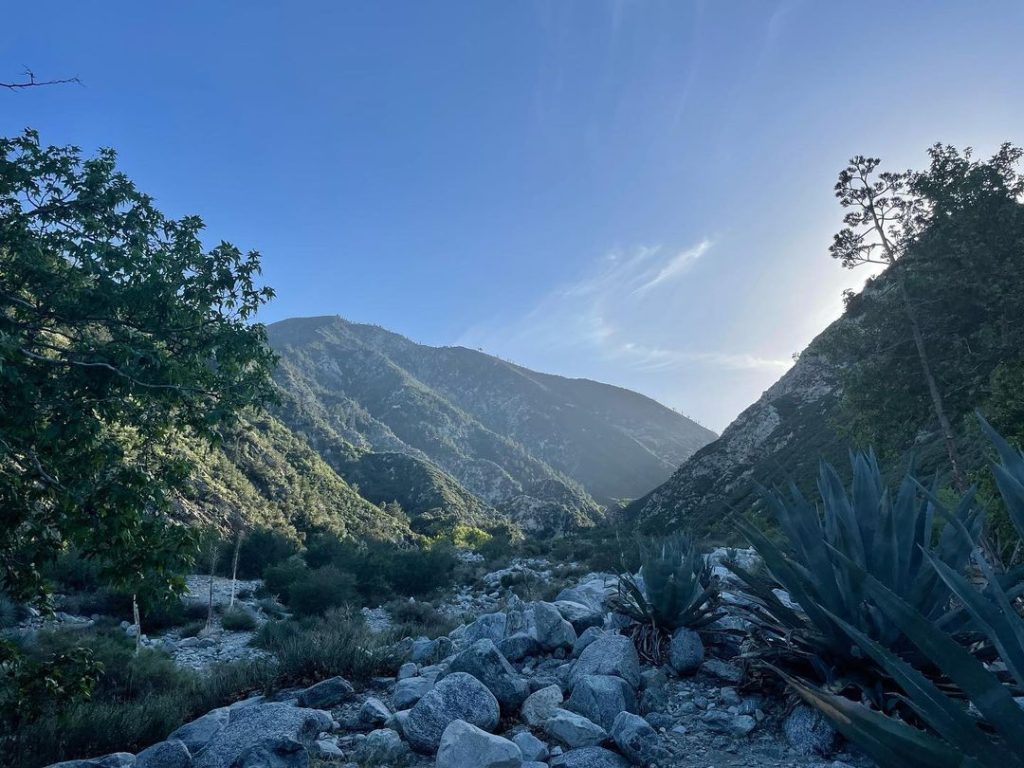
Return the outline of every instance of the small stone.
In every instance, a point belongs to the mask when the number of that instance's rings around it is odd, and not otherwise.
[[[743,671],[738,665],[712,658],[705,661],[702,666],[702,670],[719,679],[732,684],[739,684],[743,679]]]
[[[672,668],[678,675],[688,675],[698,671],[704,659],[704,646],[699,633],[684,627],[676,630],[671,639],[669,649],[669,661]]]
[[[793,750],[802,755],[816,755],[827,757],[837,748],[839,739],[838,734],[823,714],[808,705],[800,704],[783,720],[783,731],[787,741]]]
[[[658,743],[658,735],[647,721],[637,715],[627,712],[621,712],[616,718],[610,730],[610,735],[624,755],[637,765],[645,765],[667,757],[667,751]]]
[[[391,729],[379,729],[368,734],[357,749],[354,757],[361,766],[388,766],[397,764],[403,761],[409,750],[397,732]]]
[[[365,700],[359,711],[358,718],[360,725],[369,729],[376,729],[382,727],[390,718],[392,713],[386,705],[377,698],[371,696]]]

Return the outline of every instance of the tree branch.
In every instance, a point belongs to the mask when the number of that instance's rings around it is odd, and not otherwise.
[[[0,82],[0,88],[4,88],[12,91],[45,86],[69,84],[73,84],[82,85],[82,81],[77,77],[47,80],[38,80],[32,70],[26,67],[23,74],[26,79],[19,82]]]

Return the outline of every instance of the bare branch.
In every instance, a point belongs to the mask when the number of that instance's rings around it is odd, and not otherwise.
[[[79,77],[45,80],[38,80],[32,70],[26,67],[23,74],[25,79],[19,82],[4,82],[0,81],[0,88],[4,88],[13,91],[38,87],[56,85],[71,84],[84,85]]]

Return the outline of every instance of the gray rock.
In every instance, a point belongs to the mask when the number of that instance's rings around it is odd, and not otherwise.
[[[563,695],[560,687],[551,685],[534,692],[525,701],[521,710],[521,715],[524,722],[531,727],[541,727],[544,723],[563,703]]]
[[[614,591],[608,582],[611,580],[599,576],[595,576],[570,588],[563,589],[556,597],[555,602],[564,601],[570,601],[585,605],[599,611],[604,611],[608,599]]]
[[[254,745],[264,741],[268,755],[280,745],[281,740],[293,740],[304,746],[311,745],[320,732],[330,730],[334,722],[328,713],[321,710],[296,707],[281,703],[262,703],[243,708],[232,715],[229,724],[215,735],[204,749],[193,759],[193,768],[231,768],[235,760]],[[294,754],[285,750],[284,755]]]
[[[531,733],[526,730],[514,736],[513,740],[520,749],[522,756],[525,761],[536,761],[541,762],[547,759],[549,755],[549,750],[547,745]]]
[[[397,673],[397,679],[399,681],[414,677],[418,674],[418,665],[411,662],[407,662],[402,664]]]
[[[583,716],[565,709],[558,709],[544,722],[544,728],[547,733],[569,748],[589,746],[600,744],[607,739],[608,735],[605,729]]]
[[[542,650],[551,652],[560,648],[571,649],[577,638],[577,634],[572,624],[565,619],[555,605],[545,602],[535,602],[522,605],[518,611],[514,608],[509,610],[506,636],[518,632],[524,632],[537,640]]]
[[[519,661],[528,657],[540,654],[543,650],[540,644],[536,638],[523,632],[521,632],[504,638],[497,643],[498,650],[510,661]]]
[[[354,694],[354,689],[344,678],[337,676],[322,681],[300,692],[297,697],[299,707],[307,707],[315,709],[328,709],[347,701]]]
[[[668,754],[664,747],[660,745],[658,735],[649,722],[637,715],[627,712],[622,712],[616,718],[610,730],[610,735],[622,753],[633,763],[639,765],[645,765],[665,758]]]
[[[565,620],[571,624],[578,634],[584,632],[590,628],[599,628],[604,622],[604,611],[591,605],[587,605],[570,600],[556,600],[553,604]]]
[[[702,670],[721,680],[731,684],[737,684],[743,681],[743,670],[737,665],[714,658],[705,660],[702,666]]]
[[[309,768],[309,758],[308,751],[305,745],[291,738],[278,736],[264,739],[255,744],[248,747],[231,763],[230,768]]]
[[[608,731],[620,712],[637,713],[637,703],[635,693],[628,683],[620,677],[605,675],[587,675],[577,680],[571,695],[565,704],[565,708],[582,715]]]
[[[596,746],[591,746],[567,751],[555,760],[550,763],[551,768],[629,768],[630,764],[628,760],[616,753],[604,748]]]
[[[411,707],[431,689],[434,684],[431,680],[421,677],[409,677],[398,681],[392,694],[392,705],[399,710]]]
[[[435,658],[435,653],[437,649],[435,641],[425,637],[413,639],[409,658],[412,662],[417,663],[429,662]]]
[[[677,674],[688,675],[696,672],[703,662],[704,658],[704,648],[702,640],[698,632],[683,627],[676,630],[671,639],[669,650],[669,661],[672,668]]]
[[[507,618],[505,612],[497,612],[479,616],[474,622],[467,626],[461,640],[464,644],[469,645],[481,639],[488,639],[497,644],[506,634],[506,628]]]
[[[662,728],[667,729],[671,728],[675,721],[671,716],[664,712],[660,711],[646,713],[644,718],[653,728],[658,729]]]
[[[521,768],[548,768],[548,764],[544,762],[538,761],[525,761],[521,764]]]
[[[522,763],[522,755],[519,747],[512,741],[486,732],[473,725],[461,720],[455,720],[446,727],[442,735],[438,749],[435,768],[520,768]]]
[[[701,719],[711,730],[738,738],[748,735],[756,726],[756,720],[748,715],[735,715],[727,710],[721,709],[712,709],[702,714]]]
[[[634,644],[628,637],[614,634],[606,634],[590,644],[580,655],[569,676],[570,687],[574,688],[577,681],[586,675],[612,675],[622,678],[635,689],[640,685],[640,667],[639,660]]]
[[[403,725],[403,732],[412,747],[419,752],[430,753],[436,751],[445,728],[454,720],[463,720],[485,730],[493,730],[498,724],[500,715],[498,702],[485,685],[466,672],[452,672],[437,683],[411,710]]]
[[[226,707],[212,710],[205,715],[180,727],[170,734],[168,740],[181,740],[192,755],[198,754],[210,741],[214,736],[227,726],[230,716],[230,710]]]
[[[87,759],[64,761],[50,766],[47,768],[131,768],[136,760],[135,755],[123,752],[118,752],[99,757]]]
[[[331,760],[343,758],[346,754],[338,747],[336,739],[328,739],[326,738],[315,741],[313,747],[313,751],[315,755],[321,758]]]
[[[380,729],[369,733],[357,749],[354,756],[356,761],[362,766],[390,766],[395,765],[403,761],[408,753],[408,748],[396,731],[391,729]]]
[[[157,743],[140,752],[136,757],[133,768],[190,768],[192,761],[191,754],[186,746],[182,741],[175,739]]]
[[[572,656],[576,658],[592,643],[597,639],[605,634],[604,630],[598,627],[589,627],[579,635],[576,642],[573,647]]]
[[[471,675],[485,685],[499,702],[503,711],[509,713],[517,711],[529,694],[528,682],[519,675],[491,640],[484,639],[476,642],[457,655],[449,665],[450,672],[463,672]]]
[[[360,725],[368,729],[376,729],[382,727],[390,718],[392,713],[385,704],[376,697],[370,696],[365,700],[358,713],[358,720]]]
[[[838,748],[839,736],[826,717],[817,710],[805,704],[801,704],[796,706],[783,722],[783,731],[787,741],[792,749],[800,754],[810,755],[828,756]]]

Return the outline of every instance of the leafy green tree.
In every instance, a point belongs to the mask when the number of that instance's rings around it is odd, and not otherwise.
[[[0,588],[21,599],[40,599],[46,591],[40,568],[68,545],[103,564],[109,577],[135,591],[180,586],[181,563],[195,555],[195,544],[170,514],[175,493],[185,486],[192,466],[164,446],[179,433],[215,443],[242,410],[272,398],[271,371],[274,361],[262,326],[253,322],[257,309],[274,295],[271,289],[257,285],[260,257],[223,242],[209,250],[201,243],[202,222],[197,216],[169,219],[116,166],[114,153],[107,149],[85,160],[77,147],[43,147],[36,132],[27,130],[22,136],[0,139],[0,525]]]
[[[938,423],[955,486],[964,486],[968,469],[983,463],[963,452],[965,417],[992,396],[994,371],[1002,364],[1020,360],[1024,342],[1024,263],[1024,183],[1016,169],[1023,151],[1006,144],[989,160],[976,160],[970,151],[936,144],[931,150],[927,170],[875,174],[879,160],[857,156],[841,174],[835,191],[847,209],[846,226],[835,238],[831,253],[847,267],[876,262],[888,268],[859,294],[848,296],[845,328],[829,355],[842,363],[840,373],[846,417],[859,441],[876,445],[892,457],[916,442],[923,424]]]

